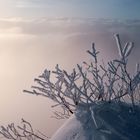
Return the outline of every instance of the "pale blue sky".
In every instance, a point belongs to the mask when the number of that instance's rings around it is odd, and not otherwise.
[[[3,16],[15,16],[34,17],[39,17],[43,16],[52,17],[86,17],[101,18],[130,19],[140,19],[140,14],[139,16],[140,10],[140,1],[138,0],[11,0],[4,0],[6,1],[1,0],[0,3],[1,11],[2,11],[0,15]]]

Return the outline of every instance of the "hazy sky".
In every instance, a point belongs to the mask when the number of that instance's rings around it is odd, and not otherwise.
[[[72,17],[85,17],[104,18],[118,18],[125,19],[123,18],[131,19],[140,18],[140,7],[139,9],[140,1],[138,0],[105,0],[107,1],[99,0],[4,0],[6,1],[2,0],[0,2],[1,12],[1,16],[16,16],[35,17],[49,16],[60,17],[67,17],[65,16]]]
[[[97,49],[101,51],[100,58],[102,58],[106,61],[114,56],[117,57],[117,49],[113,35],[115,33],[119,33],[123,44],[127,41],[135,41],[135,48],[132,53],[131,60],[129,65],[131,72],[135,61],[139,62],[140,60],[139,54],[140,50],[140,39],[139,41],[140,33],[140,0],[0,0],[0,92],[0,124],[6,124],[9,122],[19,122],[22,117],[31,122],[33,126],[41,130],[50,136],[63,121],[54,121],[54,119],[50,118],[51,112],[50,105],[52,104],[49,100],[31,95],[26,94],[21,91],[24,89],[30,89],[30,86],[34,84],[33,79],[42,73],[45,68],[53,69],[57,63],[63,68],[69,71],[79,63],[81,64],[82,61],[90,59],[86,53],[86,50],[91,48],[91,43],[95,42]]]

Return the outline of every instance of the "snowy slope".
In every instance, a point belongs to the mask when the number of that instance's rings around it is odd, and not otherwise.
[[[99,103],[87,105],[79,105],[75,114],[57,131],[51,139],[52,140],[140,140],[140,109],[137,105],[134,110],[131,105],[125,103],[119,102],[115,103],[115,102],[110,103],[106,102],[99,102]]]
[[[52,140],[85,140],[85,136],[83,135],[84,131],[82,127],[82,125],[80,121],[78,121],[75,115],[73,115],[55,134],[51,139]]]

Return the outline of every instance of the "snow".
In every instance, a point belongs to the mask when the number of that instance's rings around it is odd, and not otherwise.
[[[119,102],[105,102],[101,101],[93,104],[82,104],[78,106],[75,114],[70,117],[64,124],[54,135],[51,139],[52,140],[140,140],[140,107],[137,105],[134,107],[130,104],[118,101]]]
[[[82,127],[82,123],[79,121],[77,119],[75,115],[72,115],[70,119],[65,123],[64,124],[55,134],[51,139],[52,140],[85,140],[85,136],[83,134],[84,131]]]

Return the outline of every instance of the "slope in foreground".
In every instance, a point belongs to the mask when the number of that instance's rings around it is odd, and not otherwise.
[[[132,107],[132,105],[130,104],[125,103],[121,102],[110,102],[112,103],[106,102],[98,102],[98,103],[86,105],[79,105],[75,114],[57,131],[51,139],[52,140],[140,140],[140,107],[138,106]]]

